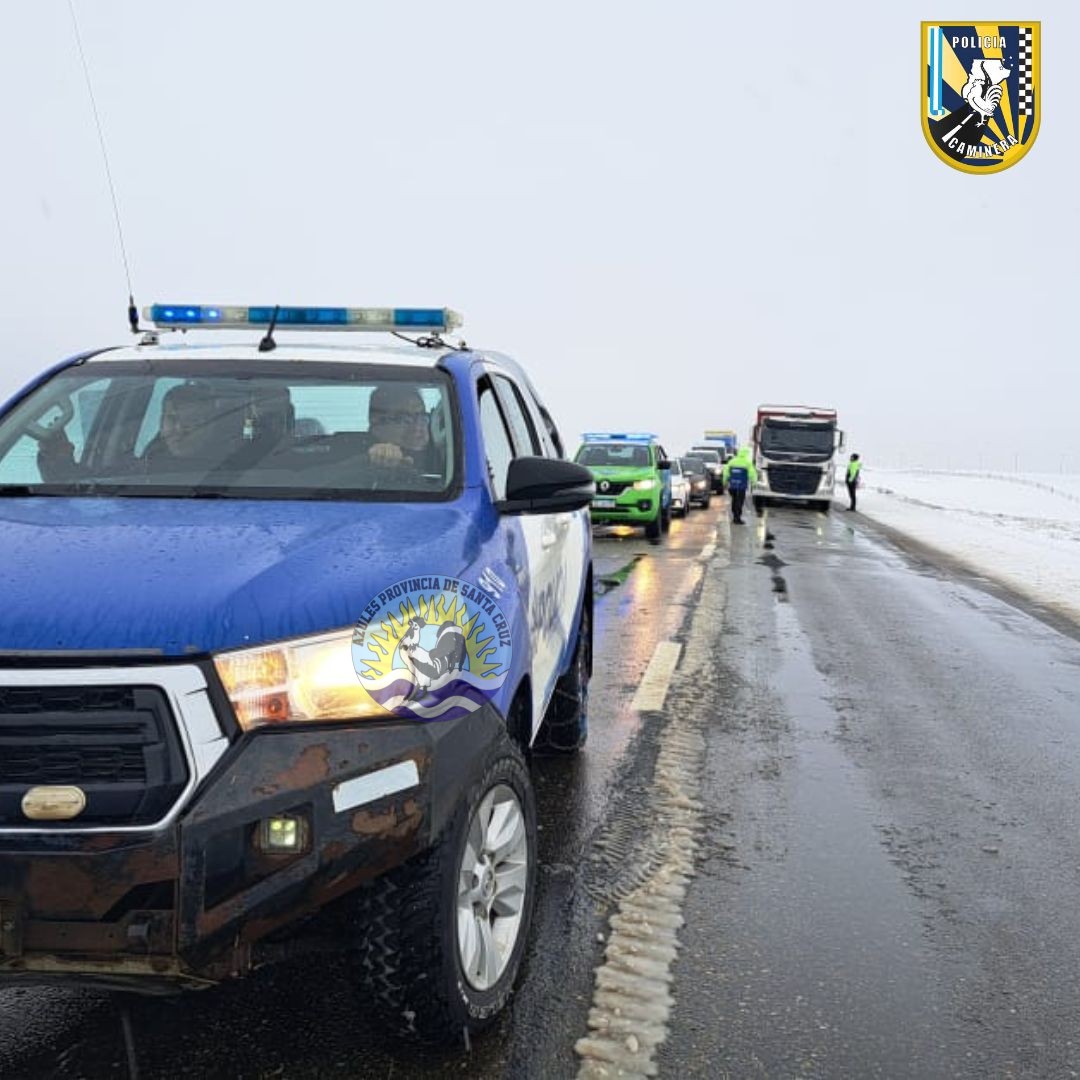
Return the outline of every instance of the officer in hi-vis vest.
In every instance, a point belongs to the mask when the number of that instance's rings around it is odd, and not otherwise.
[[[856,511],[856,495],[862,463],[857,453],[851,453],[846,474],[846,484],[849,496],[850,504],[848,511]]]
[[[729,494],[731,505],[732,520],[734,524],[743,524],[742,512],[748,489],[752,489],[757,479],[757,473],[750,456],[749,447],[742,447],[723,467],[722,475],[724,488]]]

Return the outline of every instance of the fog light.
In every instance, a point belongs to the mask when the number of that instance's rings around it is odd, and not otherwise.
[[[295,853],[303,850],[307,846],[308,832],[308,823],[305,817],[298,815],[280,815],[262,820],[256,834],[256,845],[263,853]]]

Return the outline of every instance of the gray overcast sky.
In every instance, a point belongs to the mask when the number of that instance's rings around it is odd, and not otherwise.
[[[735,427],[745,440],[758,402],[836,405],[853,447],[872,463],[1009,467],[1080,471],[1076,313],[1080,300],[1080,159],[1074,75],[1080,4],[1025,0],[1022,11],[968,14],[1043,20],[1043,121],[1036,145],[1018,165],[995,176],[967,176],[934,157],[920,131],[920,18],[950,17],[919,2],[569,3],[386,3],[75,0],[117,187],[137,301],[453,306],[464,313],[469,343],[509,352],[527,365],[571,443],[583,429],[655,429],[676,453],[710,427]],[[3,246],[0,393],[6,396],[42,367],[75,350],[126,340],[126,289],[106,182],[66,0],[4,4],[0,59],[6,166],[0,174],[0,242]]]

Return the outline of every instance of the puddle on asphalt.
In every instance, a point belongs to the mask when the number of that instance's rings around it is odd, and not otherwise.
[[[782,571],[788,564],[776,555],[771,553],[760,558],[757,563],[767,567],[771,570],[772,578],[772,590],[778,599],[785,602],[789,599],[787,595],[787,583]],[[768,541],[765,546],[770,548],[774,545]],[[770,538],[773,534],[767,534]]]
[[[615,571],[598,576],[594,582],[594,592],[596,596],[600,596],[625,583],[639,561],[647,556],[643,553],[638,553],[627,563]]]

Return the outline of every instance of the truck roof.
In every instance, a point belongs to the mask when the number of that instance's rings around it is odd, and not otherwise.
[[[758,407],[758,420],[772,416],[778,417],[782,416],[808,420],[837,421],[837,410],[819,407],[806,406],[762,405]]]

